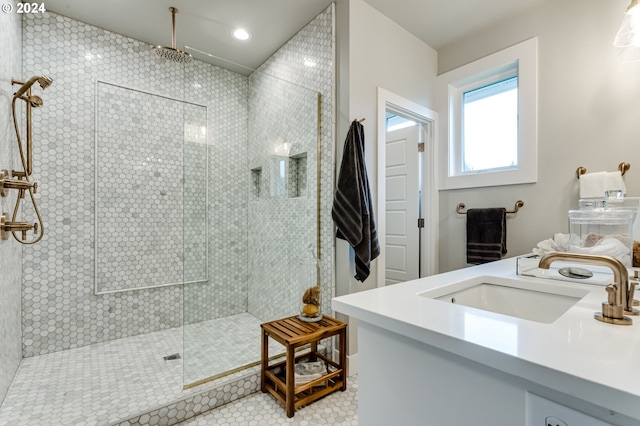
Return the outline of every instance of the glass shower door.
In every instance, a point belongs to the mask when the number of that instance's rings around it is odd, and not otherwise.
[[[201,206],[197,199],[207,198],[207,211],[199,215],[208,219],[199,236],[207,236],[208,280],[183,285],[184,386],[189,387],[258,365],[260,357],[260,324],[277,318],[299,314],[303,290],[316,284],[315,255],[318,251],[318,182],[319,96],[317,92],[256,71],[246,76],[206,64],[187,69],[187,97],[207,105],[206,144],[191,144],[185,135],[185,275],[198,252],[195,247],[188,247],[189,217],[196,212],[187,212],[190,205]],[[191,188],[190,183],[204,177],[193,169],[208,167],[205,195]],[[190,150],[194,150],[193,161],[188,161]]]

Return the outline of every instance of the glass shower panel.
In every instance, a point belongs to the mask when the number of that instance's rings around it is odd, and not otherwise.
[[[185,209],[193,203],[189,198],[207,198],[207,217],[207,225],[201,230],[208,240],[208,281],[183,285],[184,384],[186,388],[258,365],[260,357],[260,323],[299,313],[302,291],[317,283],[315,256],[318,251],[318,189],[319,93],[256,71],[247,76],[209,64],[199,62],[187,65],[185,90],[187,98],[207,105],[207,128],[205,149],[193,152],[194,162],[185,161]],[[208,169],[206,194],[189,189],[189,177],[204,161]],[[191,261],[185,238],[185,268]],[[184,146],[186,159],[188,150],[193,148],[188,141]],[[185,210],[185,230],[190,213]],[[274,347],[269,353],[277,353],[281,348]]]
[[[248,214],[249,242],[248,311],[263,322],[297,314],[300,308],[300,300],[305,289],[316,284],[307,278],[315,274],[314,256],[318,249],[318,200],[317,195],[319,118],[318,93],[283,80],[260,73],[254,73],[249,78],[249,169],[262,168],[266,173],[262,178],[263,196],[251,203]]]

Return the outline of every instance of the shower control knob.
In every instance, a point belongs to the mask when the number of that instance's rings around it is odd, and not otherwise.
[[[36,182],[34,182],[32,186],[32,190],[34,194],[37,193],[38,183]]]
[[[33,224],[33,226],[28,225],[27,229],[22,229],[21,232],[22,239],[23,241],[27,240],[27,230],[30,228],[32,228],[35,235],[36,234],[38,233],[38,224],[37,222]]]

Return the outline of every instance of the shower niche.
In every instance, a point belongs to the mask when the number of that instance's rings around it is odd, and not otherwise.
[[[307,178],[308,174],[307,165],[307,153],[303,152],[292,156],[283,156],[273,155],[268,158],[268,180],[262,181],[262,173],[263,167],[255,167],[250,170],[251,174],[250,190],[251,201],[257,201],[262,196],[296,198],[307,196]],[[267,190],[263,190],[262,186],[266,186]]]

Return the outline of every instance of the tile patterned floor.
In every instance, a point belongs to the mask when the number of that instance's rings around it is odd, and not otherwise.
[[[358,388],[357,375],[348,379],[348,386],[345,392],[338,391],[297,410],[293,418],[287,418],[284,408],[269,394],[257,393],[209,412],[180,423],[180,425],[193,426],[265,426],[286,425],[309,426],[357,426],[357,392]]]
[[[217,375],[260,360],[261,346],[261,332],[260,325],[263,321],[247,313],[246,313],[210,321],[206,321],[188,325],[184,330],[184,383],[193,383],[203,378]],[[284,347],[275,341],[269,340],[269,355],[284,354]]]
[[[103,425],[112,423],[152,408],[166,405],[171,402],[187,397],[212,385],[204,385],[188,390],[182,390],[184,358],[165,362],[164,356],[179,353],[183,355],[183,328],[172,329],[24,359],[19,368],[0,410],[0,425],[40,426],[51,425]],[[226,361],[230,358],[234,360],[236,366],[259,360],[260,354],[260,320],[248,314],[241,315],[199,324],[191,330],[188,326],[184,334],[188,341],[199,341],[192,332],[201,331],[202,338],[198,347],[187,344],[193,351],[187,350],[189,367],[207,364],[204,360],[195,360],[195,355],[207,353],[202,349],[216,347],[225,348],[231,345],[221,340],[221,334],[204,330],[232,330],[233,345],[242,346],[235,356],[227,355],[216,359]],[[215,386],[236,379],[242,372],[215,382]],[[231,369],[230,363],[211,370]],[[246,360],[239,359],[238,353],[250,355]],[[241,323],[245,323],[244,331],[236,325]],[[209,344],[201,344],[206,338]]]

